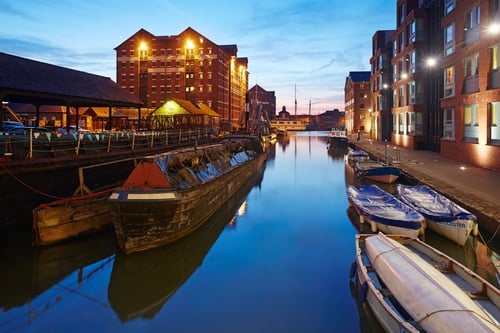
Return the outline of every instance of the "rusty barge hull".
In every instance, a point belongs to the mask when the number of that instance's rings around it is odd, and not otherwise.
[[[113,223],[120,248],[126,253],[138,252],[162,246],[175,241],[191,233],[202,225],[211,216],[232,196],[264,165],[266,157],[259,144],[260,150],[250,160],[230,168],[215,176],[201,183],[185,188],[159,187],[144,188],[145,185],[129,188],[125,187],[114,192],[109,199],[112,205]],[[183,152],[178,155],[189,154],[198,158],[204,154],[210,154],[203,151],[215,150],[220,154],[223,144],[195,149],[190,152]],[[143,183],[151,184],[156,181],[150,179],[159,171],[154,171],[147,166],[143,174],[150,178]],[[187,173],[186,168],[177,171],[191,182],[197,182],[191,170]],[[135,169],[143,168],[149,164],[145,161]]]

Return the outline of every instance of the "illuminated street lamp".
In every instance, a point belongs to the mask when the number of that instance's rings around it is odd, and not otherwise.
[[[143,41],[139,44],[138,51],[138,75],[137,79],[138,95],[139,99],[141,99],[141,87],[140,83],[141,79],[141,71],[140,69],[142,60],[147,60],[148,48],[147,44]],[[140,130],[141,126],[141,109],[139,106],[138,113],[138,127]]]

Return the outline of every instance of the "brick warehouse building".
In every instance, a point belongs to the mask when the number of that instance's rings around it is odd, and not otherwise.
[[[444,129],[441,141],[441,156],[500,171],[500,32],[492,29],[496,24],[500,23],[500,0],[467,1],[445,0],[445,11],[441,21],[441,25],[445,39],[442,49],[443,56],[441,66],[445,80],[444,85],[444,93],[440,101],[441,107],[443,111]]]
[[[369,133],[370,129],[370,82],[370,71],[351,71],[346,79],[344,90],[345,96],[345,129],[350,133],[354,133],[359,130],[362,133]]]
[[[144,102],[143,114],[149,114],[170,98],[174,98],[186,100],[196,103],[203,103],[221,115],[221,125],[226,131],[239,127],[245,108],[245,95],[248,89],[248,58],[237,58],[237,45],[217,45],[193,29],[188,28],[178,35],[166,36],[155,36],[142,28],[116,48],[117,74],[116,80],[121,87]]]

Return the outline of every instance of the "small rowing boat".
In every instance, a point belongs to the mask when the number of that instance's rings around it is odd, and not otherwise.
[[[423,215],[426,219],[427,226],[438,233],[450,239],[463,246],[471,233],[476,236],[478,233],[477,217],[454,202],[425,185],[418,185],[414,186],[398,184],[397,188],[398,196],[402,201]]]
[[[380,233],[376,235],[361,234],[356,236],[356,260],[351,269],[351,279],[356,275],[360,288],[360,301],[368,303],[381,324],[389,332],[500,332],[500,291],[487,281],[458,262],[419,240],[397,235],[384,235]]]
[[[392,195],[386,192],[375,185],[356,186],[348,185],[346,190],[349,203],[355,208],[360,217],[360,223],[369,222],[373,232],[379,230],[385,233],[405,235],[411,237],[416,237],[425,231],[425,218],[419,213],[400,201]]]
[[[356,176],[360,179],[367,179],[390,184],[395,182],[399,178],[400,174],[400,169],[396,167],[392,166],[379,162],[371,160],[365,160],[356,162],[355,167]]]
[[[347,154],[348,160],[351,163],[355,163],[359,161],[365,161],[370,159],[370,157],[368,153],[362,150],[354,150],[350,149]]]

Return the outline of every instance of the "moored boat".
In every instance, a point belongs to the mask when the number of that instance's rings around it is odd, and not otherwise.
[[[44,246],[95,233],[112,227],[111,214],[110,206],[107,200],[111,190],[101,192],[80,198],[60,200],[49,204],[42,204],[33,210],[33,243],[37,246]]]
[[[398,184],[397,188],[398,196],[401,200],[423,215],[426,219],[426,223],[429,228],[463,246],[469,237],[470,234],[477,235],[478,233],[477,217],[451,200],[435,191],[427,185],[416,185],[414,186]]]
[[[424,233],[425,227],[425,218],[419,213],[403,203],[389,193],[386,192],[375,185],[356,186],[348,185],[346,189],[349,204],[354,207],[360,217],[360,223],[369,222],[373,232],[379,230],[385,233],[392,234],[399,234],[415,238]]]
[[[355,163],[359,161],[363,161],[371,159],[368,153],[362,150],[354,150],[350,149],[347,154],[348,158],[348,161],[351,163]]]
[[[143,252],[126,255],[120,252],[115,257],[108,287],[108,299],[111,307],[123,323],[139,316],[150,320],[203,263],[205,257],[211,248],[225,228],[231,228],[231,223],[237,219],[238,210],[245,202],[248,194],[254,187],[258,187],[262,181],[265,166],[261,166],[234,195],[230,198],[198,229],[189,235],[171,244]]]
[[[257,137],[241,135],[227,137],[222,143],[165,153],[144,158],[137,166],[123,185],[112,193],[109,200],[112,204],[113,223],[120,248],[126,253],[137,252],[165,245],[185,236],[198,228],[254,174],[256,170],[264,164],[266,156]]]
[[[343,147],[347,147],[349,143],[349,140],[347,135],[347,131],[344,129],[336,129],[334,128],[330,130],[329,135],[329,144],[332,146]]]
[[[487,281],[458,262],[419,240],[397,235],[384,235],[380,233],[376,235],[356,235],[356,261],[351,270],[351,278],[356,274],[360,287],[360,301],[368,303],[381,324],[389,332],[498,332],[500,321],[500,291]]]
[[[390,184],[395,182],[399,178],[400,174],[400,169],[394,166],[387,165],[383,163],[371,160],[357,161],[355,167],[357,177],[361,179],[367,179]]]

